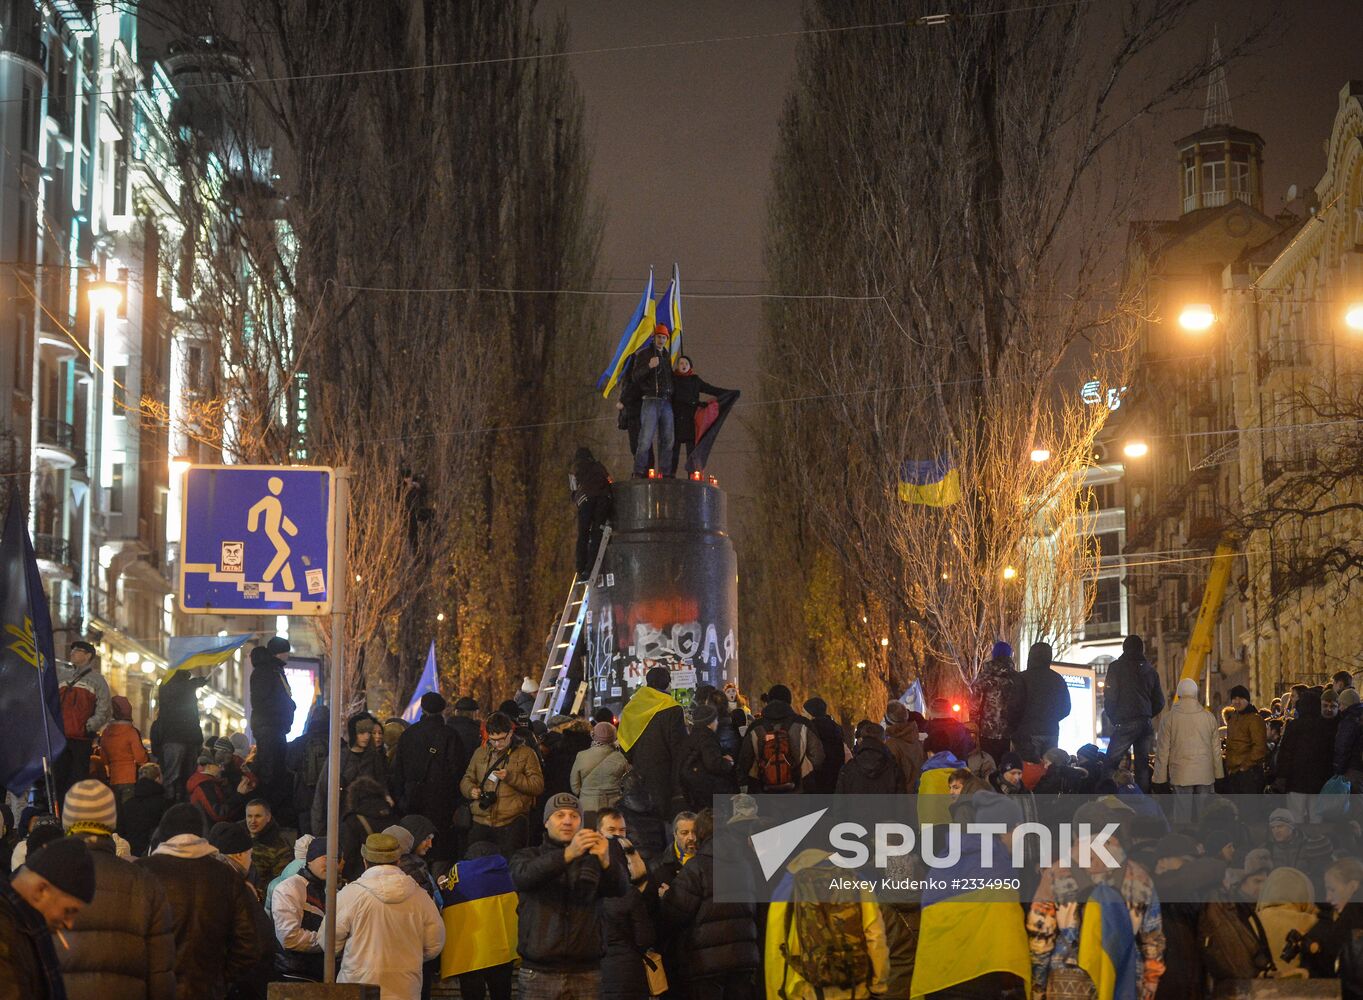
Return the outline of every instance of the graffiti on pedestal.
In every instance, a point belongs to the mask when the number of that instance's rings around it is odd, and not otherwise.
[[[605,605],[603,613],[588,619],[589,671],[598,701],[627,698],[644,683],[647,672],[655,666],[665,666],[672,672],[671,691],[681,704],[690,704],[695,688],[706,683],[720,688],[736,668],[736,637],[732,626],[721,632],[717,623],[702,621],[694,600],[678,598],[639,602],[629,606]]]

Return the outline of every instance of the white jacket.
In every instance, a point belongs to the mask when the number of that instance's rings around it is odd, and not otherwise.
[[[420,1000],[423,962],[439,956],[445,941],[444,925],[433,900],[407,875],[394,865],[380,865],[367,868],[361,877],[341,890],[337,895],[336,948],[345,950],[337,977],[338,982],[379,985],[381,1000]]]
[[[1165,712],[1157,747],[1153,781],[1179,786],[1210,785],[1224,774],[1219,735],[1219,719],[1197,701],[1195,691],[1192,697],[1184,696]]]
[[[302,952],[319,952],[322,946],[322,931],[308,931],[302,925],[304,914],[310,912],[316,914],[317,910],[307,907],[307,879],[301,874],[295,874],[285,879],[276,887],[271,912],[276,936],[281,946],[286,950]]]

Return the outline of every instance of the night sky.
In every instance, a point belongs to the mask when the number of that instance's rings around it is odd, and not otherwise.
[[[593,185],[606,213],[599,286],[632,293],[608,299],[608,338],[613,346],[653,264],[661,283],[675,259],[682,265],[687,351],[707,381],[744,390],[745,397],[714,453],[710,468],[742,509],[755,445],[741,423],[755,415],[761,304],[755,300],[699,299],[694,293],[751,293],[764,288],[763,247],[769,172],[776,149],[778,119],[793,76],[796,36],[710,43],[653,50],[573,56],[572,65],[584,93],[593,148]],[[1189,19],[1177,43],[1192,53],[1206,50],[1215,23],[1227,40],[1256,18],[1278,15],[1260,51],[1228,71],[1235,123],[1265,137],[1265,208],[1271,214],[1281,208],[1290,183],[1304,190],[1318,182],[1340,88],[1351,78],[1363,78],[1363,0],[1217,0]],[[795,31],[801,27],[799,0],[556,0],[545,11],[567,11],[573,50]],[[1201,126],[1200,91],[1192,108],[1143,125],[1152,137],[1135,183],[1143,193],[1145,218],[1177,215],[1173,140]],[[622,432],[607,461],[618,477],[626,472]],[[943,2],[942,10],[969,8],[969,4]],[[1099,9],[1116,0],[1092,0]]]

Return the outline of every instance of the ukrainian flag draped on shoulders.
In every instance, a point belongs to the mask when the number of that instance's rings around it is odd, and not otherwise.
[[[625,706],[621,713],[617,736],[617,741],[622,752],[628,752],[642,735],[651,719],[661,711],[679,704],[676,700],[666,693],[646,685],[639,688]]]
[[[1095,984],[1097,1000],[1136,1000],[1138,992],[1137,955],[1130,913],[1119,890],[1105,884],[1098,884],[1084,903],[1081,922],[1077,962]]]
[[[1004,848],[995,841],[991,865],[984,862],[977,836],[964,836],[960,860],[950,868],[931,871],[935,885],[923,891],[920,930],[910,993],[912,998],[922,997],[1000,971],[1018,976],[1030,997],[1032,972],[1029,944],[1017,889],[973,889],[951,888],[970,885],[969,879],[1016,879],[1017,871],[1007,864]]]
[[[517,897],[507,860],[499,854],[458,862],[441,884],[441,894],[445,904],[442,913],[446,934],[446,943],[441,955],[441,977],[446,978],[515,961],[518,930]]]

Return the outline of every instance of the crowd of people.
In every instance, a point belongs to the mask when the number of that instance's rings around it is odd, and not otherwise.
[[[1363,842],[1348,794],[1363,777],[1363,705],[1348,673],[1319,688],[1297,686],[1262,712],[1239,687],[1218,717],[1185,678],[1168,699],[1134,635],[1106,674],[1107,751],[1087,744],[1073,756],[1056,746],[1070,700],[1045,644],[1033,645],[1020,672],[1006,643],[997,643],[962,712],[940,697],[923,714],[891,701],[882,718],[844,727],[817,695],[797,706],[790,688],[776,683],[751,706],[733,684],[673,695],[669,668],[654,666],[621,710],[531,722],[534,682],[488,713],[471,697],[422,696],[419,722],[351,715],[342,742],[335,944],[338,982],[379,984],[382,1000],[416,1000],[452,977],[467,1000],[687,997],[853,1000],[863,997],[1201,997],[1223,993],[1244,977],[1338,979],[1345,997],[1363,997]],[[286,742],[296,712],[281,673],[287,642],[275,638],[252,652],[252,744],[241,734],[204,741],[188,673],[166,680],[148,749],[101,678],[91,649],[62,678],[73,689],[68,730],[91,737],[61,761],[60,809],[46,809],[39,788],[16,816],[5,810],[0,890],[0,1000],[264,998],[269,982],[320,980],[325,942],[327,711],[312,705],[302,737]],[[939,821],[1017,825],[1065,816],[1115,824],[1116,868],[1018,860],[1019,886],[983,899],[934,890],[906,900],[864,887],[832,899],[811,891],[829,873],[827,851],[800,850],[775,875],[772,899],[737,898],[717,885],[717,845],[747,844],[772,822],[759,795],[910,796],[942,804]],[[1114,992],[1092,960],[1094,937],[1131,990]],[[955,874],[984,872],[978,853],[957,860]],[[906,857],[897,873],[920,871],[922,858]]]

